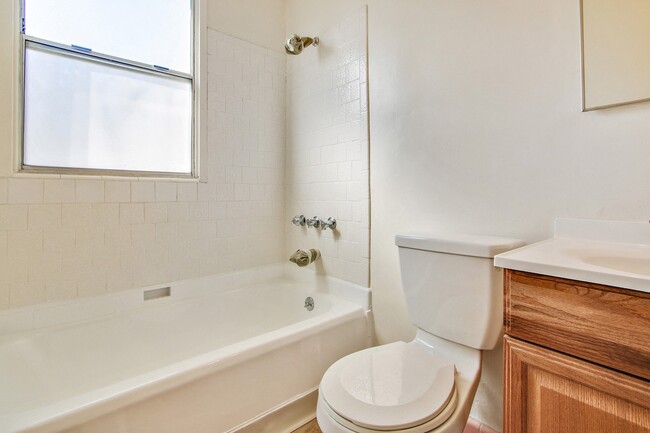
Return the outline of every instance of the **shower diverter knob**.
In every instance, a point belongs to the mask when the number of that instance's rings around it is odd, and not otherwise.
[[[305,220],[308,227],[310,227],[319,228],[321,224],[321,221],[319,217],[318,216],[314,216],[313,218]]]
[[[337,223],[335,218],[331,217],[330,217],[325,221],[321,221],[320,224],[322,230],[326,230],[328,228],[335,231]]]
[[[305,226],[306,222],[306,219],[304,215],[297,215],[292,219],[292,223],[297,226]]]

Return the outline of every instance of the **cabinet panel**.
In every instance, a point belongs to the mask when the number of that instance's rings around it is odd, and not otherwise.
[[[504,433],[650,433],[650,382],[636,378],[506,336],[504,340],[505,359],[504,390],[505,406]]]
[[[506,270],[505,278],[504,315],[505,332],[510,335],[650,380],[650,294],[551,277]]]

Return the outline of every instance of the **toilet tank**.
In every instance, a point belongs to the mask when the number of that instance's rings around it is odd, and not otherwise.
[[[501,335],[503,320],[503,294],[502,271],[493,266],[493,256],[522,246],[524,241],[508,238],[463,234],[438,234],[434,235],[411,234],[396,236],[395,242],[398,247],[402,284],[411,321],[417,327],[431,334],[475,349],[488,350],[493,349]]]

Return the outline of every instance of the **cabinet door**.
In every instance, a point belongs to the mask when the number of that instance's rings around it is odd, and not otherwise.
[[[504,433],[650,433],[650,385],[648,381],[624,374],[506,336],[504,348],[505,367],[504,406]]]

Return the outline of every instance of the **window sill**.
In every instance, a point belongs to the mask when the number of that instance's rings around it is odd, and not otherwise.
[[[14,173],[9,177],[14,178],[45,179],[57,179],[80,180],[101,180],[108,181],[112,180],[127,181],[141,181],[158,182],[163,181],[181,183],[197,183],[201,182],[200,177],[148,176],[139,176],[126,174],[124,175],[107,175],[89,174],[77,173],[61,174],[42,172],[19,171]]]

